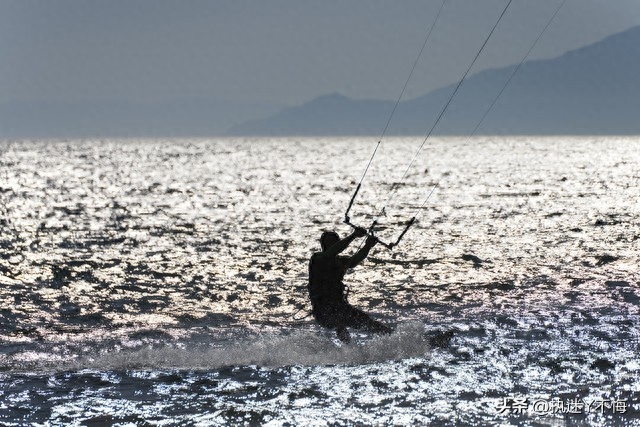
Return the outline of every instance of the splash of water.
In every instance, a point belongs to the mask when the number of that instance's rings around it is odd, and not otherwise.
[[[297,330],[287,334],[264,334],[249,338],[243,338],[230,342],[213,344],[205,348],[196,345],[194,349],[188,342],[177,345],[167,345],[159,348],[147,347],[132,350],[104,351],[99,357],[82,359],[75,362],[77,368],[104,369],[116,370],[125,369],[165,368],[182,369],[210,369],[228,366],[237,366],[252,365],[273,367],[292,365],[308,365],[359,364],[426,356],[430,348],[429,342],[426,338],[424,326],[418,322],[407,322],[399,325],[391,335],[361,336],[354,337],[354,342],[348,345],[340,343],[327,333],[317,333],[317,330]]]

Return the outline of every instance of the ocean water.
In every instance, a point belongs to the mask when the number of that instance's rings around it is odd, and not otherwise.
[[[0,425],[272,425],[421,425],[640,426],[640,201],[640,137],[480,137],[471,139],[441,138],[430,140],[389,201],[389,190],[397,183],[422,139],[393,138],[383,142],[350,213],[354,222],[368,226],[388,200],[378,236],[393,241],[414,213],[419,219],[393,251],[377,246],[366,261],[347,276],[350,302],[396,328],[391,336],[356,334],[348,346],[312,322],[305,292],[308,256],[319,249],[318,238],[322,230],[351,231],[341,220],[376,142],[369,138],[157,140],[9,141],[0,142]],[[430,337],[449,330],[454,334],[448,345],[434,345]],[[418,208],[437,182],[438,186],[423,209]]]

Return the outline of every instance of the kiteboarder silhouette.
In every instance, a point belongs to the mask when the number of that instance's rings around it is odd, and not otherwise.
[[[348,269],[354,268],[364,260],[378,241],[375,237],[369,236],[362,247],[352,257],[339,255],[357,238],[363,237],[368,234],[363,228],[357,227],[350,235],[343,239],[334,231],[326,231],[321,234],[320,242],[322,251],[314,253],[310,258],[308,290],[312,305],[312,313],[317,322],[324,327],[335,330],[339,339],[346,343],[350,342],[350,336],[347,327],[378,333],[391,333],[391,328],[378,321],[374,320],[367,314],[349,304],[347,300],[347,289],[343,282],[344,276]]]

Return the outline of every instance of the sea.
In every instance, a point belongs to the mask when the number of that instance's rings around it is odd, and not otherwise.
[[[261,138],[10,140],[0,142],[0,423],[4,426],[450,426],[640,426],[640,137],[538,137],[484,136],[469,138],[386,138],[380,145],[349,213],[351,222],[367,228],[376,220],[375,234],[384,242],[395,242],[413,216],[416,220],[393,250],[377,244],[364,262],[345,276],[349,302],[395,329],[389,336],[351,330],[353,341],[347,345],[312,320],[307,292],[308,262],[324,230],[334,230],[344,237],[353,230],[344,223],[345,212],[377,143],[376,138]],[[343,254],[355,254],[362,242],[356,240]]]

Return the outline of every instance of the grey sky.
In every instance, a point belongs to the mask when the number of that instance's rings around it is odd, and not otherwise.
[[[148,0],[0,0],[0,103],[27,100],[64,102],[71,101],[118,100],[153,103],[177,99],[210,98],[252,103],[297,104],[326,93],[339,92],[352,97],[393,99],[397,96],[441,0],[403,1],[362,0],[174,1]],[[507,0],[450,0],[408,90],[407,97],[419,96],[437,87],[456,81],[474,54]],[[592,42],[640,23],[640,0],[568,0],[566,5],[534,54],[534,58],[551,57]],[[519,61],[561,0],[515,0],[476,71]]]

